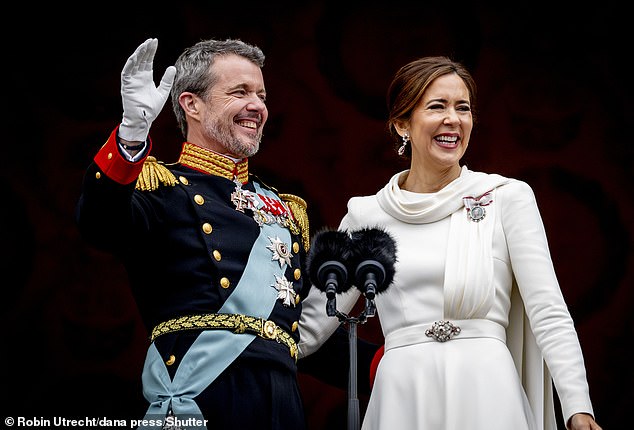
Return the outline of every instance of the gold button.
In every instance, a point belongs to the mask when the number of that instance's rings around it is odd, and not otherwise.
[[[297,331],[298,325],[298,321],[294,321],[291,328],[292,332],[293,332]]]
[[[299,303],[301,299],[300,294],[296,294],[295,299],[295,304],[299,304]]]
[[[95,179],[100,179],[101,177],[101,172],[96,172],[95,177],[97,178]]]
[[[205,204],[204,203],[204,199],[201,195],[197,194],[194,197],[194,201],[199,205]]]
[[[214,250],[213,253],[213,257],[214,257],[216,261],[221,261],[221,254],[218,250]]]
[[[108,156],[107,157],[109,160],[113,158],[113,154],[112,153],[108,153]]]
[[[292,246],[293,246],[293,250],[295,253],[299,252],[299,244],[296,242],[294,242]]]
[[[211,224],[207,223],[205,223],[202,225],[202,229],[204,233],[209,234],[212,232],[212,228]]]
[[[294,270],[294,276],[295,280],[299,280],[301,277],[301,270],[298,268]]]
[[[230,284],[230,282],[227,277],[223,277],[222,279],[221,277],[220,283],[221,287],[225,289],[229,288]]]
[[[170,355],[169,359],[165,362],[166,364],[166,365],[170,366],[174,364],[176,360],[175,356],[174,355]]]
[[[189,184],[187,178],[186,178],[183,176],[179,176],[179,180],[182,184],[187,185]]]

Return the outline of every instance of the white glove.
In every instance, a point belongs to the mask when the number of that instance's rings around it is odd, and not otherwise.
[[[146,141],[152,123],[161,111],[169,95],[177,69],[173,66],[169,66],[166,70],[158,87],[156,87],[153,78],[153,61],[159,41],[153,37],[143,42],[128,59],[121,73],[121,90],[123,109],[123,116],[119,131],[119,137],[128,141]]]

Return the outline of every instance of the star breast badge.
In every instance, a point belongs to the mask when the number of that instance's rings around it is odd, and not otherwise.
[[[289,266],[291,265],[291,260],[292,255],[289,248],[286,243],[280,240],[279,237],[274,238],[268,237],[271,244],[266,248],[272,251],[272,261],[278,261],[281,269],[285,264]]]

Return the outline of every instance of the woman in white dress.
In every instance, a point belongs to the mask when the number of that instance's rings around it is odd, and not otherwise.
[[[385,344],[362,426],[363,430],[485,430],[556,430],[552,385],[553,381],[568,430],[602,430],[594,419],[582,353],[575,328],[560,289],[549,252],[545,231],[532,189],[525,182],[496,175],[472,171],[460,163],[467,148],[473,124],[475,83],[465,67],[445,57],[425,57],[407,64],[398,71],[388,90],[389,129],[400,144],[399,154],[411,158],[410,168],[396,174],[376,195],[351,198],[339,229],[350,232],[367,228],[382,228],[395,239],[397,250],[393,284],[375,299]],[[300,327],[300,357],[313,353],[337,328],[339,320],[325,315],[325,294],[314,287],[304,303]],[[361,294],[356,288],[337,297],[337,310],[348,314]]]

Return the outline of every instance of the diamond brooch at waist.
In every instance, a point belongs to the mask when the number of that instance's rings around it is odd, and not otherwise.
[[[433,322],[432,327],[426,330],[425,333],[426,336],[431,337],[435,340],[439,342],[444,342],[449,340],[456,335],[460,333],[461,330],[460,327],[453,324],[450,321],[444,320]]]

